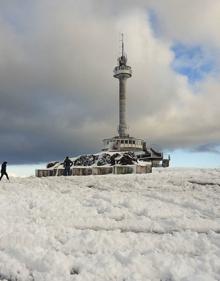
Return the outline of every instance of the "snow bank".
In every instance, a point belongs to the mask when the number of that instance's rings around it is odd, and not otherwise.
[[[60,280],[101,281],[105,280],[130,281],[160,280],[165,281],[185,281],[220,280],[220,170],[185,169],[169,169],[153,170],[153,174],[141,175],[117,175],[78,177],[24,178],[15,178],[9,183],[3,180],[0,184],[0,280],[21,281],[56,281]]]

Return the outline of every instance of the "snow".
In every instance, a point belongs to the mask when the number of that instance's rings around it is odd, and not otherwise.
[[[116,175],[73,177],[23,178],[12,178],[10,183],[5,178],[0,184],[0,280],[21,281],[59,281],[63,280],[90,281],[149,281],[220,281],[220,169],[169,169],[153,169],[153,174],[135,175]]]

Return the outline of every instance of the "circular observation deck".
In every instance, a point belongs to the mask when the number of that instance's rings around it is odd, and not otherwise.
[[[114,69],[114,75],[112,75],[116,78],[120,78],[119,79],[122,77],[130,78],[132,75],[132,70],[130,66],[124,65],[120,65],[122,66],[116,66]]]

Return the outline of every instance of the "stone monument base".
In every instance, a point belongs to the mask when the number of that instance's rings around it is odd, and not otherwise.
[[[117,174],[140,174],[151,173],[152,171],[152,164],[150,163],[145,163],[145,165],[137,165],[139,164],[131,165],[123,165],[105,166],[99,167],[101,166],[90,166],[84,167],[74,166],[71,170],[71,176],[81,176],[96,175]],[[41,177],[60,176],[64,176],[64,169],[60,168],[56,169],[50,168],[52,169],[49,168],[45,169],[37,169],[35,172],[36,177]]]

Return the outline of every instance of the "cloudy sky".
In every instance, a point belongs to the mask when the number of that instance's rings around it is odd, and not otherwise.
[[[133,70],[133,78],[128,80],[127,100],[129,133],[133,136],[146,139],[148,144],[156,144],[176,157],[176,163],[181,165],[182,158],[189,159],[195,167],[201,161],[209,162],[211,166],[220,165],[220,109],[220,0],[214,0],[138,0],[134,1],[126,0],[38,0],[34,1],[22,0],[2,0],[0,4],[0,158],[14,165],[43,163],[51,160],[62,159],[66,156],[99,151],[102,147],[102,139],[116,135],[118,123],[118,81],[112,77],[120,50],[120,32],[125,33],[125,46],[129,64]]]

